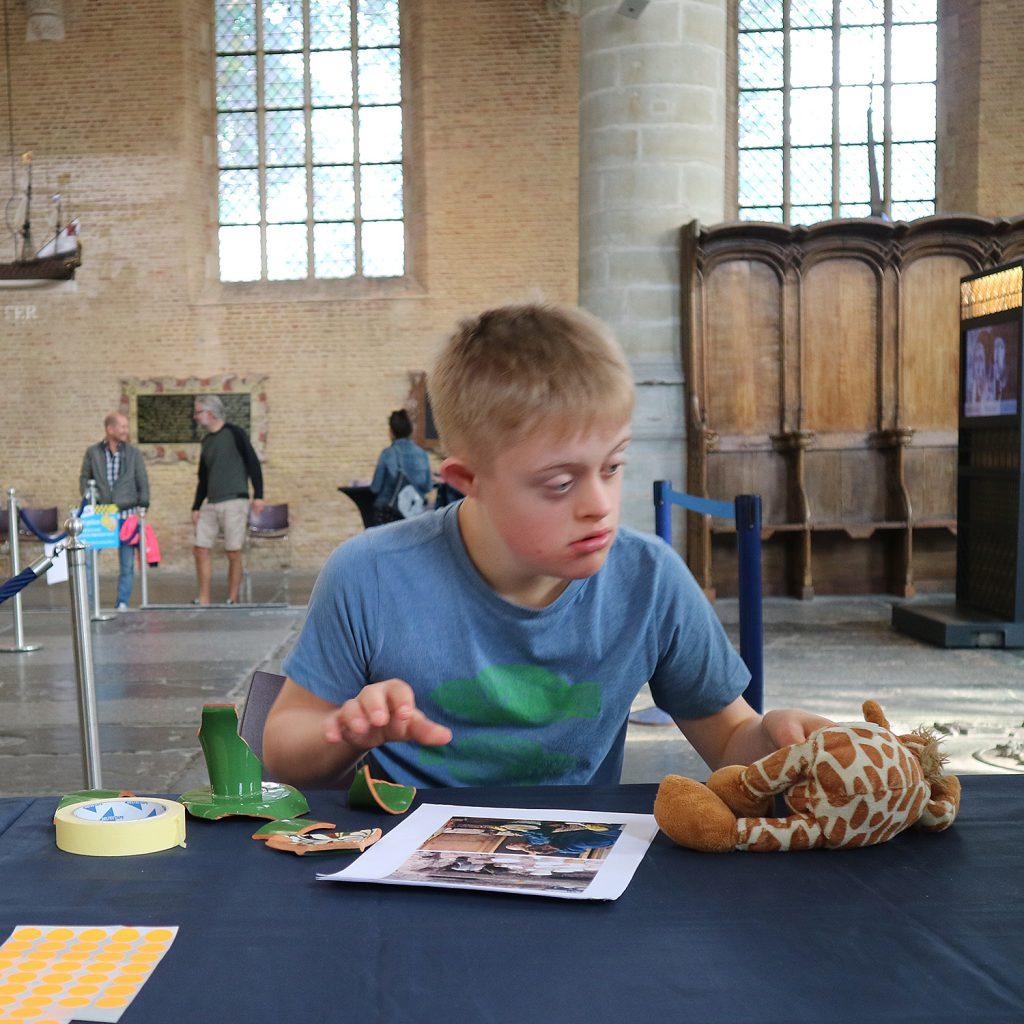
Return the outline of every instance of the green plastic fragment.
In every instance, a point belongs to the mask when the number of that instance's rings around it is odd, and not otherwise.
[[[181,795],[180,800],[191,815],[211,820],[236,815],[277,819],[294,818],[308,812],[308,804],[304,796],[293,787],[278,783],[262,781],[262,764],[238,733],[237,709],[232,705],[205,705],[198,734],[208,769],[211,785],[193,790]]]
[[[253,833],[252,839],[264,839],[272,835],[298,835],[318,829],[331,829],[335,827],[334,823],[317,821],[309,819],[298,819],[285,818],[271,821],[262,826]]]
[[[380,809],[392,814],[402,815],[409,809],[416,795],[415,787],[401,785],[371,778],[369,766],[363,766],[355,775],[348,794],[349,807],[353,809]]]

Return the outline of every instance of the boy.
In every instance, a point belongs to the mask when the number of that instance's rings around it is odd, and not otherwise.
[[[528,305],[495,309],[463,323],[443,349],[429,384],[434,418],[450,455],[441,468],[442,478],[466,497],[452,506],[354,537],[331,554],[317,582],[300,639],[283,664],[288,677],[265,725],[264,754],[270,776],[301,786],[331,783],[369,751],[393,780],[419,786],[618,783],[629,707],[644,682],[708,764],[748,763],[784,745],[801,740],[827,721],[800,711],[773,711],[761,718],[740,697],[750,677],[681,558],[662,541],[618,526],[622,474],[633,406],[633,384],[623,354],[601,323],[578,310]]]

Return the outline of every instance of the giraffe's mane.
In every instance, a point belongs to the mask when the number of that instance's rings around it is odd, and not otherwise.
[[[931,728],[922,725],[903,739],[913,750],[921,764],[926,780],[930,783],[943,776],[948,757],[941,752],[939,745],[940,739]]]

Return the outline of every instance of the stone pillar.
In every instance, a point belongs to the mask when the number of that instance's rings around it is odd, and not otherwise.
[[[987,217],[1012,217],[1024,213],[1024,137],[1017,129],[1019,99],[1024,83],[1024,64],[1020,56],[1024,43],[1024,7],[1016,0],[939,0],[938,105],[938,147],[937,212],[977,213]]]
[[[630,360],[638,383],[633,445],[623,504],[623,523],[653,533],[652,480],[666,477],[682,489],[685,465],[682,378],[680,353],[679,228],[695,217],[707,225],[720,222],[724,215],[726,68],[726,0],[656,0],[636,20],[618,14],[619,0],[583,0],[581,7],[580,188],[580,304],[612,325]]]

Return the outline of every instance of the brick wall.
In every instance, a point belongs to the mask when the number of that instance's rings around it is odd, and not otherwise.
[[[487,305],[539,293],[556,301],[576,301],[578,253],[578,23],[537,0],[405,0],[404,9],[412,277],[404,283],[378,282],[376,289],[320,288],[298,283],[230,288],[216,282],[211,0],[95,0],[67,6],[65,42],[26,44],[23,6],[10,5],[16,151],[35,150],[38,198],[62,186],[83,222],[84,261],[74,292],[0,292],[7,437],[0,449],[0,485],[16,485],[27,504],[72,503],[83,448],[100,437],[102,414],[118,404],[121,377],[268,374],[270,417],[265,475],[267,500],[292,504],[294,563],[315,568],[334,545],[362,528],[354,508],[334,488],[354,477],[368,477],[387,438],[386,416],[405,399],[408,371],[428,367],[437,344],[458,317]],[[152,465],[153,516],[168,563],[190,564],[190,508],[195,465]],[[42,200],[34,208],[39,239],[51,214]],[[0,78],[0,109],[6,110],[6,86]]]

